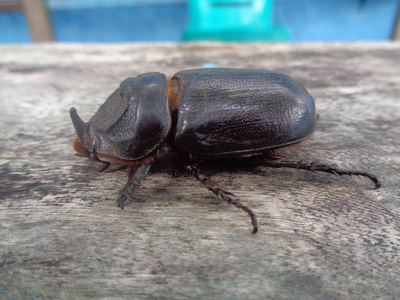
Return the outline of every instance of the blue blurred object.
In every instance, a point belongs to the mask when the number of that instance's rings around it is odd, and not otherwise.
[[[28,43],[32,42],[27,21],[22,11],[0,12],[0,43]]]
[[[375,41],[390,40],[396,21],[397,13],[400,0],[294,0],[282,0],[276,2],[274,11],[277,22],[288,26],[292,34],[292,41]]]
[[[183,39],[185,41],[212,40],[217,41],[290,41],[290,33],[288,29],[284,27],[273,26],[271,21],[273,0],[189,0],[189,23],[184,32]]]
[[[47,0],[56,41],[63,42],[118,42],[141,41],[170,41],[177,42],[182,41],[182,34],[188,23],[188,6],[186,0]],[[275,0],[272,15],[268,24],[281,24],[290,29],[291,35],[291,41],[333,41],[386,40],[390,39],[396,19],[399,0]],[[0,43],[26,43],[31,42],[27,21],[21,11],[1,11],[0,3]]]
[[[57,41],[110,42],[143,41],[180,41],[183,30],[187,21],[186,4],[175,4],[173,5],[145,5],[125,6],[109,8],[62,10],[55,10],[50,14],[54,24],[54,33]]]

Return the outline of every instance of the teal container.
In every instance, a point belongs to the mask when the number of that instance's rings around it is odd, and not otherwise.
[[[273,0],[189,0],[189,23],[184,32],[183,37],[183,41],[197,41],[201,40],[210,41],[241,41],[245,42],[256,41],[290,41],[290,33],[287,28],[273,25],[271,20],[272,12]]]

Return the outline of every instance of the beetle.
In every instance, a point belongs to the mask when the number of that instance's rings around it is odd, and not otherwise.
[[[302,84],[289,76],[278,72],[256,69],[243,69],[212,68],[179,71],[169,81],[164,74],[157,72],[147,73],[125,79],[88,122],[82,121],[74,107],[69,110],[77,136],[74,141],[74,148],[77,152],[103,164],[98,171],[105,171],[111,163],[130,166],[129,179],[117,203],[122,210],[126,199],[133,200],[132,193],[135,187],[140,186],[142,180],[148,173],[152,164],[161,154],[167,145],[173,150],[175,165],[191,174],[220,199],[241,209],[250,216],[253,228],[252,233],[256,233],[258,229],[257,218],[253,211],[238,200],[233,199],[233,194],[218,187],[198,170],[198,166],[205,161],[232,159],[244,160],[253,164],[277,168],[284,167],[323,172],[339,175],[357,175],[366,177],[373,181],[375,190],[381,186],[376,176],[363,171],[343,170],[331,165],[279,160],[273,156],[275,150],[297,144],[311,137],[315,131],[317,118],[314,100]]]

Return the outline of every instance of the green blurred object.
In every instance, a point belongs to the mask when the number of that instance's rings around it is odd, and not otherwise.
[[[201,40],[210,41],[241,41],[245,42],[254,41],[290,41],[290,32],[288,28],[273,25],[271,20],[273,0],[189,0],[189,23],[184,32],[183,37],[183,41],[197,41]]]

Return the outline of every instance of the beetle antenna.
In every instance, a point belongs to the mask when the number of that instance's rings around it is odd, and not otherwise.
[[[244,211],[250,216],[253,227],[252,234],[256,234],[258,230],[258,225],[256,216],[252,210],[238,201],[232,199],[229,195],[233,195],[232,193],[225,191],[221,189],[207,178],[207,177],[200,173],[197,168],[193,165],[189,165],[185,168],[209,190],[218,196],[218,198]]]

